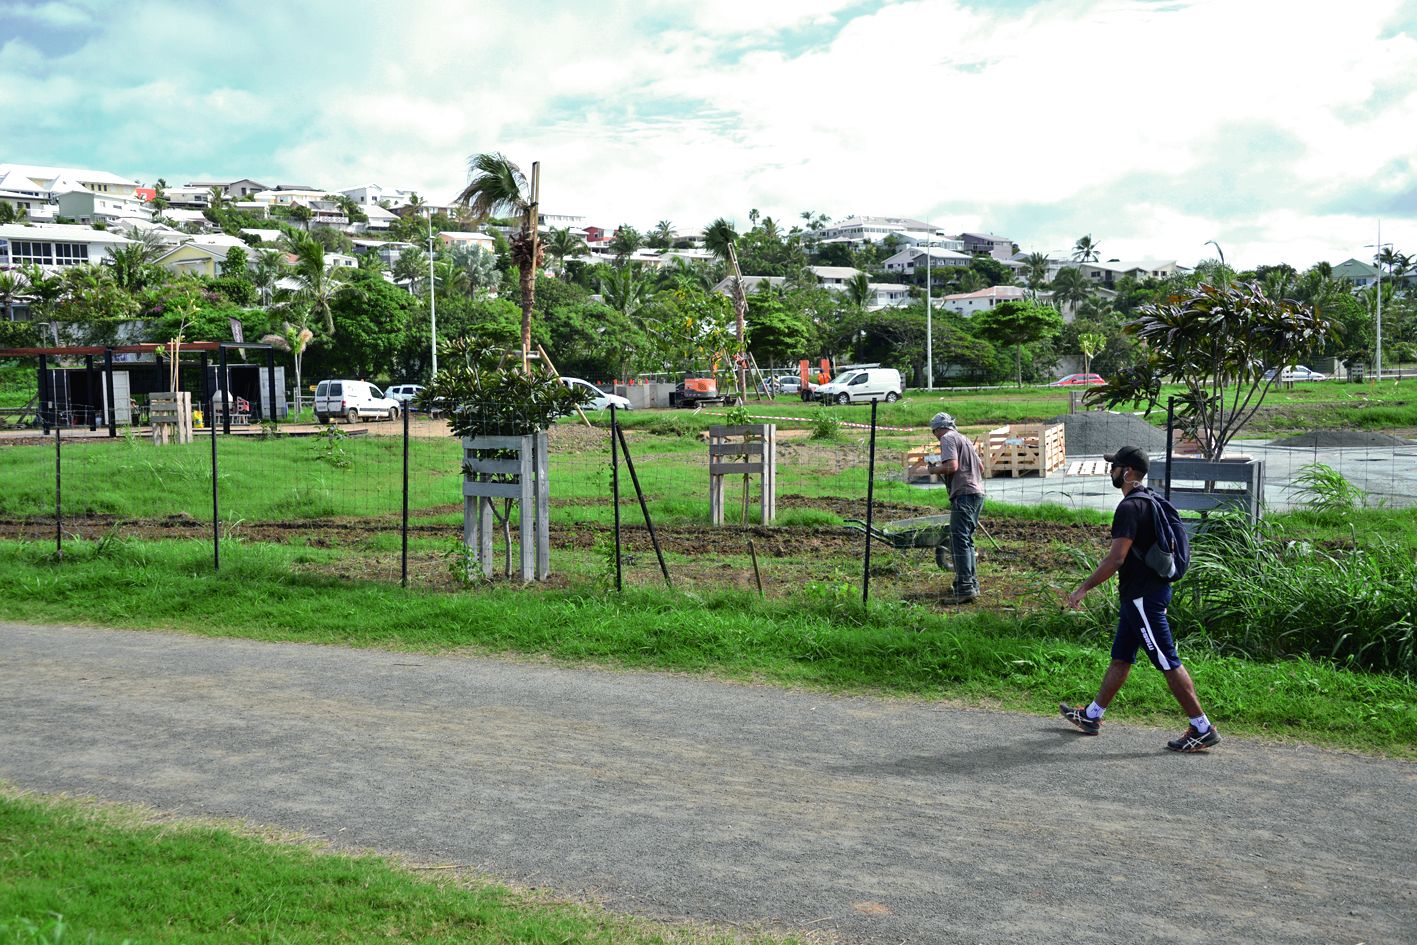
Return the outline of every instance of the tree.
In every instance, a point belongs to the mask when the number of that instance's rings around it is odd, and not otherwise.
[[[633,227],[627,224],[622,224],[617,229],[609,244],[609,248],[616,258],[617,264],[623,266],[630,256],[642,246],[644,241],[640,233]]]
[[[1024,262],[1025,266],[1024,271],[1025,282],[1031,293],[1030,297],[1036,301],[1039,292],[1047,282],[1047,272],[1051,263],[1046,254],[1035,252],[1026,256]]]
[[[1091,262],[1099,260],[1100,256],[1097,244],[1092,239],[1091,234],[1086,234],[1078,239],[1074,245],[1072,259],[1081,262]]]
[[[673,224],[667,220],[660,220],[656,225],[649,239],[649,245],[656,248],[666,249],[670,247],[676,234]]]
[[[310,228],[310,224],[313,218],[313,212],[310,207],[303,204],[295,204],[290,207],[289,216],[301,223],[304,229],[308,232]]]
[[[1104,334],[1093,332],[1080,333],[1078,338],[1080,351],[1084,358],[1084,373],[1090,373],[1091,360],[1105,345],[1108,339]]]
[[[705,231],[705,246],[730,266],[730,273],[734,280],[732,287],[732,306],[735,312],[737,335],[737,352],[746,352],[746,327],[747,301],[741,277],[742,273],[737,264],[736,246],[738,235],[732,224],[724,218],[717,218]],[[740,367],[737,375],[739,394],[744,394],[746,386],[746,372]]]
[[[279,332],[268,334],[261,338],[261,342],[292,354],[295,377],[295,398],[294,409],[297,417],[302,409],[302,364],[305,351],[314,340],[314,333],[303,324],[296,325],[289,322],[283,322]]]
[[[606,305],[625,316],[632,317],[654,299],[653,284],[634,267],[610,268],[600,282],[600,293]]]
[[[845,294],[851,306],[859,312],[865,311],[874,299],[874,293],[870,286],[869,276],[863,272],[856,275],[847,281]]]
[[[8,322],[13,321],[13,309],[14,301],[21,296],[26,286],[26,282],[19,273],[4,271],[0,271],[0,305],[3,305],[4,320]]]
[[[1015,352],[1016,384],[1022,387],[1022,364],[1021,353],[1023,347],[1055,336],[1061,331],[1063,325],[1061,315],[1050,306],[1012,301],[1005,301],[991,309],[981,312],[974,317],[979,335],[998,344],[1013,345]]]
[[[381,274],[352,268],[348,280],[339,285],[331,300],[331,313],[335,328],[332,338],[320,348],[320,361],[328,363],[333,376],[371,377],[392,375],[395,356],[400,346],[402,338],[420,307],[418,302],[383,279]]]
[[[1329,343],[1334,332],[1331,321],[1300,302],[1272,300],[1256,282],[1230,282],[1220,285],[1202,284],[1162,302],[1147,305],[1126,328],[1144,343],[1149,356],[1142,366],[1115,374],[1106,386],[1090,390],[1085,397],[1087,403],[1145,405],[1148,413],[1159,404],[1163,380],[1179,381],[1185,388],[1175,413],[1181,426],[1200,442],[1205,459],[1218,460],[1229,442],[1258,409],[1282,367],[1297,363]]]
[[[267,249],[258,252],[252,272],[252,281],[260,293],[260,297],[263,305],[269,306],[275,286],[283,274],[287,266],[285,254],[281,250]]]
[[[337,288],[334,275],[326,268],[324,247],[317,241],[305,234],[288,235],[282,238],[285,248],[297,258],[291,272],[299,287],[298,294],[309,303],[313,313],[323,318],[326,334],[333,336],[335,328],[331,308],[331,301]]]
[[[749,348],[760,365],[774,365],[810,354],[814,348],[814,330],[806,318],[788,310],[780,300],[755,297],[750,300],[750,314],[748,330]]]
[[[557,274],[563,278],[567,278],[565,267],[565,259],[569,257],[588,253],[588,248],[584,241],[570,232],[570,227],[559,229],[553,229],[548,233],[545,243],[545,252],[551,256],[555,263]]]
[[[1093,288],[1080,268],[1075,266],[1064,266],[1056,274],[1051,284],[1054,300],[1061,305],[1069,305],[1075,312],[1079,305],[1091,296]]]
[[[248,270],[248,257],[246,251],[238,247],[231,247],[227,252],[221,266],[222,276],[246,278]]]
[[[410,294],[416,294],[418,287],[427,277],[429,267],[427,254],[418,246],[410,246],[402,251],[395,260],[391,273],[395,281],[406,286]]]
[[[541,261],[542,248],[532,221],[533,205],[527,179],[518,166],[500,153],[480,153],[469,158],[469,172],[472,178],[456,199],[457,203],[468,206],[476,222],[480,223],[499,212],[509,212],[522,216],[522,230],[511,241],[512,262],[518,268],[523,317],[521,335],[524,370],[531,347],[531,319],[535,298],[535,272]]]

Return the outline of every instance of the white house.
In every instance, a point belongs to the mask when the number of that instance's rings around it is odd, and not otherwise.
[[[394,241],[359,239],[352,239],[356,255],[363,255],[374,254],[380,259],[386,269],[391,269],[402,252],[415,247],[413,243]]]
[[[1021,286],[1002,285],[989,287],[973,292],[948,295],[938,300],[938,307],[969,315],[982,310],[992,309],[1002,301],[1025,301],[1029,296],[1029,290]]]
[[[225,197],[235,200],[240,200],[270,189],[267,185],[251,179],[242,179],[228,182],[218,181],[189,181],[183,187],[203,190],[209,194],[212,187],[220,187]]]
[[[872,294],[871,300],[867,305],[867,310],[874,311],[891,307],[897,307],[907,304],[910,300],[910,287],[905,285],[889,283],[870,283],[868,287]]]
[[[116,249],[135,242],[119,234],[82,225],[40,224],[27,226],[22,224],[0,225],[0,270],[33,264],[51,270],[70,266],[105,262]]]
[[[120,217],[142,215],[144,202],[137,194],[138,182],[103,171],[84,169],[5,163],[0,165],[0,200],[25,209],[30,218],[36,220],[52,219],[61,210],[58,205],[62,196],[76,194],[81,196],[70,198],[71,207],[80,211],[87,209],[90,219],[116,219]],[[91,194],[101,199],[103,216],[95,215],[93,205],[82,196]]]
[[[1339,280],[1348,279],[1356,289],[1372,286],[1376,283],[1378,276],[1378,269],[1370,264],[1352,258],[1332,267],[1332,275],[1334,279]]]
[[[933,224],[915,219],[877,216],[853,216],[814,232],[820,241],[849,241],[856,244],[879,243],[892,235],[903,238],[926,239],[948,239],[947,235]]]
[[[1078,267],[1093,284],[1114,287],[1117,280],[1127,275],[1139,281],[1149,278],[1162,279],[1191,270],[1181,266],[1174,260],[1140,260],[1130,261],[1110,260],[1106,262],[1098,262],[1076,263]]]
[[[446,246],[475,245],[489,252],[495,252],[495,239],[487,233],[459,231],[440,231],[437,235],[438,239]]]
[[[416,192],[392,188],[387,188],[377,184],[367,184],[362,186],[339,191],[339,193],[350,198],[363,209],[380,206],[384,201],[389,206],[403,206],[408,204]]]
[[[818,283],[827,289],[844,290],[848,282],[862,274],[862,271],[853,267],[813,266],[808,268],[817,279]]]

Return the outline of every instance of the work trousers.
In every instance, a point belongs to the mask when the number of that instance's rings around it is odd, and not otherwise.
[[[951,497],[950,536],[954,575],[953,592],[958,596],[974,596],[980,593],[976,570],[976,555],[974,537],[984,501],[983,494],[961,494]]]

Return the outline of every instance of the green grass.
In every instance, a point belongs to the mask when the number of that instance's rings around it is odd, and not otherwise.
[[[301,563],[326,560],[328,552],[289,546],[226,544],[220,574],[211,571],[209,546],[196,542],[70,543],[63,565],[53,564],[44,546],[0,543],[0,569],[8,578],[0,593],[0,616],[14,620],[170,628],[199,634],[438,651],[467,648],[654,669],[697,672],[846,691],[964,700],[1049,715],[1059,699],[1084,699],[1096,690],[1110,635],[1083,618],[1038,625],[986,612],[944,615],[900,603],[880,603],[863,613],[856,584],[834,579],[807,584],[790,600],[761,600],[743,592],[674,593],[634,588],[621,595],[592,591],[523,591],[498,586],[457,593],[410,591],[371,582],[345,582],[300,570]],[[1409,679],[1346,670],[1312,659],[1250,661],[1188,646],[1182,636],[1183,651],[1210,713],[1234,733],[1262,733],[1406,756],[1417,755],[1417,684]],[[1137,672],[1114,706],[1118,718],[1172,725],[1177,710],[1158,673]]]
[[[304,842],[277,842],[211,823],[156,821],[133,808],[36,798],[0,786],[0,942],[37,945],[147,943],[202,945],[206,943],[495,943],[692,943],[785,942],[793,939],[729,935],[685,926],[665,926],[505,888],[468,875],[427,873],[425,878],[383,857],[335,855]]]

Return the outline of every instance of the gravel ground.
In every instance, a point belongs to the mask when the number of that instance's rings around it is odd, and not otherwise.
[[[1065,439],[1067,454],[1072,458],[1100,456],[1127,445],[1137,446],[1149,453],[1163,453],[1166,445],[1165,430],[1153,426],[1135,415],[1100,411],[1086,411],[1050,418],[1049,424],[1063,423],[1065,427]]]
[[[1208,756],[1175,756],[1160,749],[1168,733],[1128,725],[1117,711],[1101,738],[1083,738],[1059,720],[915,702],[840,697],[663,675],[575,669],[499,660],[201,638],[161,633],[0,624],[0,777],[21,788],[146,803],[178,813],[246,819],[329,838],[341,847],[378,849],[470,868],[647,916],[832,932],[847,941],[958,943],[1411,943],[1417,940],[1417,850],[1411,840],[1417,765],[1230,737]]]

